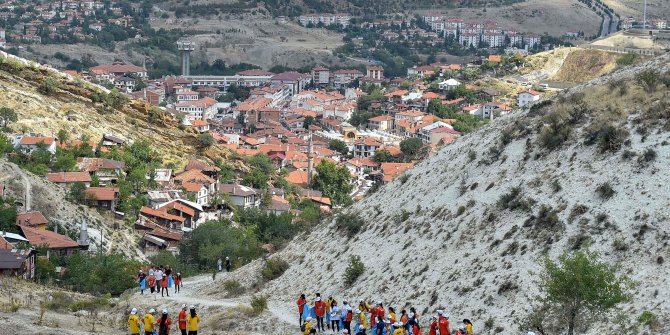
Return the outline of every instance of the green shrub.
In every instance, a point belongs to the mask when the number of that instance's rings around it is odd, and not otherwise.
[[[101,309],[109,305],[109,299],[111,298],[111,294],[108,293],[99,297],[92,298],[90,299],[78,300],[74,302],[69,306],[71,311],[75,312],[80,310],[93,311]]]
[[[609,182],[605,182],[597,187],[596,190],[597,194],[602,198],[606,200],[611,198],[616,192],[612,187]]]
[[[351,256],[349,264],[345,271],[344,276],[344,283],[346,287],[352,286],[359,277],[363,274],[365,270],[365,266],[361,260],[360,256]]]
[[[637,74],[636,79],[638,83],[643,89],[649,93],[655,92],[658,86],[661,81],[661,75],[659,71],[652,69],[647,69]]]
[[[46,95],[50,95],[55,93],[56,92],[60,89],[60,83],[57,78],[55,78],[51,76],[50,76],[46,78],[45,78],[38,88],[38,91]]]
[[[520,187],[513,187],[509,192],[501,196],[497,203],[501,209],[508,209],[512,211],[519,209],[525,211],[530,211],[530,203],[525,199],[523,197],[522,191]]]
[[[612,125],[606,125],[586,132],[586,139],[585,144],[590,145],[597,143],[599,150],[603,153],[610,151],[611,152],[615,152],[620,150],[628,139],[629,135],[629,131],[621,127],[617,127]]]
[[[263,295],[252,295],[251,298],[251,307],[253,311],[256,316],[260,315],[263,311],[267,309],[267,297]]]
[[[649,311],[645,311],[638,317],[638,321],[642,324],[646,326],[652,327],[656,324],[658,323],[658,317],[653,313]]]
[[[234,297],[234,296],[238,296],[244,293],[245,289],[237,280],[227,280],[223,282],[223,288],[227,291],[229,296]]]
[[[544,118],[545,124],[538,136],[539,144],[543,147],[550,150],[556,149],[569,139],[572,132],[573,126],[566,121],[563,116],[556,112],[549,114]]]
[[[336,225],[337,229],[345,233],[350,238],[354,237],[361,229],[364,224],[363,220],[357,213],[353,213],[349,213],[341,214],[336,218]]]
[[[278,258],[274,259],[268,259],[265,264],[265,265],[261,271],[261,274],[264,279],[269,281],[277,278],[281,276],[290,266],[285,260]]]
[[[621,66],[631,65],[636,61],[637,57],[637,55],[635,54],[629,53],[631,54],[626,54],[617,58],[616,63]]]

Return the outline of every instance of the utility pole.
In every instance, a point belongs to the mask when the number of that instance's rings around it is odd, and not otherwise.
[[[309,134],[309,138],[308,153],[307,158],[308,156],[308,169],[307,174],[308,172],[307,180],[308,184],[308,188],[311,187],[312,182],[313,164],[313,147],[312,132],[310,129]]]
[[[643,21],[643,30],[646,29],[646,24],[647,8],[647,0],[644,0]]]

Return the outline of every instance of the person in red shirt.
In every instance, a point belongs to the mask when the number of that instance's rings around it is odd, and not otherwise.
[[[182,308],[179,314],[178,319],[178,326],[181,333],[181,335],[187,335],[186,325],[187,321],[186,308],[187,310],[186,304],[182,304]]]
[[[351,323],[353,319],[353,312],[351,308],[352,307],[346,307],[347,309],[346,313],[346,317],[344,318],[343,323],[345,330],[347,330],[348,333],[351,334]],[[346,306],[346,301],[345,304]]]
[[[182,279],[180,273],[175,273],[177,274],[173,277],[175,289],[175,293],[179,293]]]
[[[379,301],[378,304],[376,315],[380,317],[382,320],[385,316],[385,310],[381,301]]]
[[[324,321],[324,317],[326,309],[326,304],[322,301],[320,296],[319,296],[315,298],[314,307],[314,311],[317,318],[317,329],[321,332],[325,331]]]
[[[148,280],[148,284],[150,289],[150,292],[153,293],[155,292],[156,283],[156,279],[154,274],[152,272],[149,276]]]
[[[298,306],[299,316],[299,326],[302,326],[303,321],[302,319],[302,315],[304,311],[304,306],[305,306],[307,302],[306,298],[304,294],[301,294],[299,298],[298,298],[296,302]]]
[[[438,315],[438,325],[439,335],[450,335],[449,328],[449,323],[448,319],[449,315],[448,313],[444,313],[441,309],[437,311]]]
[[[430,319],[430,326],[429,335],[437,335],[437,328],[438,326],[436,318],[433,316],[431,316]]]
[[[162,280],[161,279],[161,284],[160,284],[162,288],[161,291],[162,298],[165,291],[167,295],[169,298],[169,292],[167,288],[168,284],[168,276],[164,276]]]
[[[158,334],[161,335],[169,335],[170,332],[171,320],[168,315],[168,313],[167,309],[163,309],[161,319],[160,317],[158,321],[157,319],[157,323],[159,326],[159,330]]]

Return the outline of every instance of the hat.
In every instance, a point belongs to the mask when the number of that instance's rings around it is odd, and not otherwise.
[[[393,326],[397,328],[399,328],[400,327],[398,323],[399,322],[395,322],[394,324],[393,322]]]
[[[194,305],[190,305],[190,309],[193,310],[195,310],[195,306]]]
[[[414,313],[410,312],[409,314],[408,312],[408,317],[410,318],[414,317]]]
[[[348,334],[349,333],[347,329],[344,329],[342,332],[342,334]]]
[[[449,318],[449,313],[446,313],[446,312],[442,315],[446,318]]]
[[[313,318],[308,316],[305,320],[306,322],[310,322],[312,319]]]
[[[378,305],[382,305],[382,301],[380,299],[377,303]]]
[[[465,330],[465,325],[460,325],[459,328],[459,330]]]
[[[153,313],[151,314],[155,313],[155,309],[153,308],[152,307],[149,311],[149,313]]]
[[[317,301],[321,301],[321,298],[320,297],[316,297],[315,301],[316,300]]]
[[[162,312],[162,314],[168,314],[168,310],[167,309],[163,309]]]
[[[182,304],[181,308],[184,309],[186,309],[187,305],[186,304]]]
[[[402,327],[404,325],[403,322],[399,321],[397,323],[397,327]]]
[[[358,309],[357,308],[354,312],[357,314],[360,314],[362,312]]]
[[[443,315],[444,313],[444,311],[442,310],[438,310],[436,311],[438,315]]]
[[[137,308],[132,308],[131,312],[129,313],[132,315],[138,314],[137,313]]]

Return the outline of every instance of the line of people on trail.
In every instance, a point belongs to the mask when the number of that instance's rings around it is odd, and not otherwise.
[[[347,300],[343,301],[341,307],[331,294],[325,301],[317,292],[312,304],[308,303],[305,295],[301,294],[296,303],[298,307],[300,331],[305,335],[327,332],[326,328],[333,334],[343,334],[368,335],[368,329],[371,335],[423,335],[423,330],[418,313],[413,306],[407,311],[403,309],[398,315],[393,307],[386,309],[380,300],[373,307],[362,299],[357,306],[351,306]],[[450,325],[449,314],[442,310],[437,310],[435,315],[429,317],[427,323],[428,335],[473,335],[473,324],[469,319],[465,319],[453,330]]]
[[[151,293],[160,293],[163,298],[166,294],[169,298],[169,291],[174,285],[174,294],[179,293],[183,285],[181,274],[179,272],[173,273],[172,269],[168,266],[151,266],[148,271],[148,276],[141,268],[137,277],[140,289],[140,294],[144,295],[144,290],[148,287]]]
[[[140,320],[137,308],[133,308],[128,318],[129,333],[132,335],[169,335],[173,324],[167,309],[163,309],[160,317],[156,318],[156,311],[152,307]],[[183,304],[179,313],[175,329],[179,330],[181,335],[197,335],[200,321],[200,316],[196,313],[195,306],[191,305],[187,313],[186,304]]]

